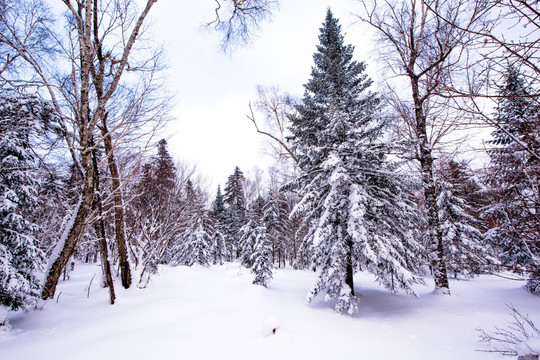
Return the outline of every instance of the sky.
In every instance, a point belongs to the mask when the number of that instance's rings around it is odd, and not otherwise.
[[[228,55],[220,50],[221,34],[203,29],[204,24],[213,19],[215,2],[211,0],[190,1],[159,0],[151,11],[152,35],[156,42],[164,45],[166,53],[168,88],[175,95],[176,105],[173,111],[174,120],[168,126],[165,135],[171,153],[175,159],[196,163],[201,174],[207,176],[212,187],[223,186],[236,165],[247,174],[255,167],[266,168],[272,160],[264,154],[265,139],[255,131],[253,124],[246,117],[249,111],[249,102],[257,99],[257,85],[276,85],[294,96],[301,97],[303,93],[303,85],[308,81],[312,64],[312,56],[316,49],[320,27],[325,17],[327,7],[331,8],[335,17],[339,18],[345,35],[345,42],[356,46],[355,57],[359,60],[367,60],[369,66],[368,52],[369,38],[362,25],[356,24],[352,13],[357,6],[353,0],[281,0],[279,9],[270,19],[261,24],[261,28],[249,46],[237,49]]]

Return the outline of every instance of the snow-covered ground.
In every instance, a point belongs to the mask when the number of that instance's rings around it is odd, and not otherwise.
[[[471,280],[451,281],[452,296],[433,295],[431,281],[425,286],[417,286],[419,299],[403,294],[393,296],[378,287],[370,275],[358,274],[355,278],[356,290],[360,296],[359,313],[353,317],[336,314],[331,303],[325,303],[322,297],[310,305],[305,304],[306,294],[315,279],[315,274],[309,271],[277,270],[268,288],[252,285],[252,274],[235,264],[206,268],[196,267],[163,267],[147,289],[124,290],[117,284],[117,304],[108,305],[108,290],[99,288],[100,266],[79,264],[71,275],[71,280],[59,284],[55,301],[49,301],[41,311],[10,314],[11,332],[0,334],[0,360],[52,359],[250,359],[362,359],[439,360],[500,359],[498,354],[478,352],[478,327],[491,332],[495,326],[505,326],[511,321],[506,304],[512,304],[523,314],[527,314],[540,326],[540,297],[527,294],[521,287],[524,283],[487,275]],[[94,273],[96,275],[87,298],[88,285]]]

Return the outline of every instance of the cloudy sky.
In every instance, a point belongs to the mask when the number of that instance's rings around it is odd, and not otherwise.
[[[308,80],[320,26],[324,20],[326,9],[330,6],[335,16],[339,18],[346,36],[344,41],[356,45],[356,59],[369,61],[367,53],[369,38],[361,25],[355,25],[352,13],[357,5],[351,0],[281,0],[280,9],[274,13],[271,20],[262,24],[260,31],[250,46],[236,50],[231,54],[224,54],[219,48],[220,34],[202,30],[202,25],[213,18],[215,2],[211,0],[188,1],[160,0],[152,10],[152,31],[157,41],[163,43],[167,52],[168,74],[168,87],[176,96],[175,119],[167,129],[169,148],[174,157],[196,163],[201,173],[207,175],[213,187],[224,183],[237,164],[246,174],[256,166],[263,168],[271,161],[264,156],[263,149],[264,139],[256,133],[252,123],[246,117],[249,102],[256,100],[256,85],[276,85],[295,96],[302,96],[303,85]]]

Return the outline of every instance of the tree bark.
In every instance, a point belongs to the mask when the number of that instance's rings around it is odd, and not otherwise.
[[[433,174],[433,159],[431,145],[428,140],[427,130],[426,117],[423,107],[423,101],[419,92],[419,78],[410,74],[412,93],[415,108],[416,130],[419,142],[418,157],[421,167],[428,222],[428,232],[431,260],[435,285],[435,291],[439,291],[443,293],[450,293],[446,267],[444,256],[444,249],[442,232],[440,226],[438,214],[437,198],[435,182]]]
[[[103,216],[103,206],[100,191],[101,191],[99,173],[97,163],[97,156],[95,148],[93,151],[93,165],[95,176],[95,189],[97,190],[96,194],[94,207],[97,212],[98,219],[95,224],[96,235],[98,236],[99,240],[100,254],[105,286],[109,288],[110,301],[111,305],[115,303],[116,294],[115,296],[114,286],[108,254],[108,248],[106,240],[105,222]]]
[[[55,293],[58,282],[64,268],[75,251],[76,245],[86,225],[86,221],[92,207],[94,188],[94,171],[91,165],[91,156],[89,152],[85,152],[82,157],[86,170],[83,191],[78,207],[73,217],[73,221],[71,227],[65,230],[64,238],[66,242],[57,244],[62,247],[56,258],[50,265],[47,277],[45,281],[41,297],[45,300],[53,298]]]
[[[349,238],[347,241],[346,272],[346,278],[345,280],[346,284],[350,287],[352,296],[355,296],[354,285],[354,281],[353,277],[354,273],[353,267],[352,254],[353,248],[352,250],[353,245],[352,240]]]
[[[132,280],[126,242],[124,224],[124,214],[123,199],[122,195],[118,169],[114,155],[114,151],[111,136],[107,128],[106,116],[104,116],[102,120],[102,125],[101,129],[104,140],[105,150],[107,154],[107,159],[112,180],[112,191],[114,202],[115,228],[115,236],[118,252],[122,286],[126,289],[130,287]]]

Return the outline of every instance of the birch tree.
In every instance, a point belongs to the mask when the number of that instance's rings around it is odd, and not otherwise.
[[[443,293],[450,293],[444,256],[443,234],[438,216],[436,183],[433,170],[436,148],[442,145],[442,139],[459,126],[463,113],[454,113],[445,98],[445,88],[455,80],[455,74],[461,72],[467,47],[474,41],[474,37],[466,29],[473,29],[481,24],[479,18],[469,12],[468,2],[460,0],[448,2],[411,0],[407,1],[367,1],[361,1],[360,19],[371,26],[378,35],[378,41],[381,58],[393,74],[403,79],[403,90],[395,91],[391,97],[391,102],[396,112],[401,118],[406,126],[406,133],[414,147],[413,158],[419,162],[423,186],[428,224],[427,236],[430,245],[431,261],[435,283],[435,291]],[[448,22],[435,15],[430,8],[445,16]],[[459,28],[449,23],[460,24]]]

